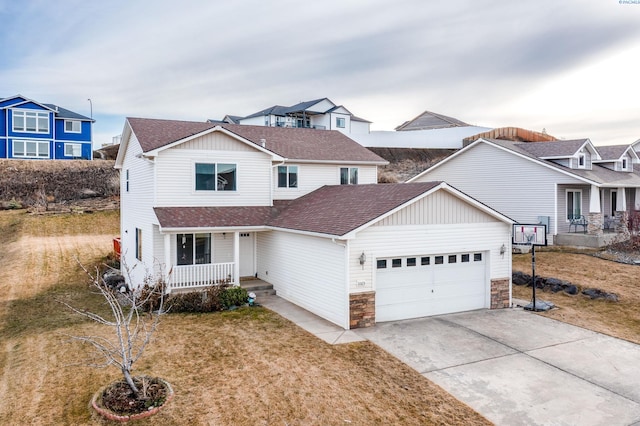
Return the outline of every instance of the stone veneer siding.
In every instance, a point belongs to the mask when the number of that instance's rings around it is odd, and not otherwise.
[[[370,327],[375,325],[375,294],[374,290],[369,292],[349,294],[350,325],[349,329]]]
[[[618,241],[626,241],[631,237],[630,232],[628,228],[629,218],[629,213],[626,211],[615,211],[616,225],[615,231],[618,235]]]
[[[603,217],[601,213],[589,213],[587,217],[588,224],[587,225],[587,233],[591,235],[599,236],[603,235]]]
[[[502,278],[500,279],[495,279],[491,280],[491,300],[490,309],[510,308],[510,278]]]

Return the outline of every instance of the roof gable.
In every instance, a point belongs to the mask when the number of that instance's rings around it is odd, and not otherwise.
[[[404,131],[419,130],[436,129],[452,127],[465,127],[470,125],[457,119],[440,114],[428,111],[424,111],[423,113],[395,128],[396,131]]]
[[[584,148],[587,149],[598,158],[598,152],[589,139],[578,139],[574,140],[559,140],[547,142],[536,142],[520,143],[516,144],[517,147],[539,158],[546,159],[553,159],[568,158],[576,156],[578,152]]]
[[[624,155],[629,155],[633,159],[637,161],[639,158],[636,152],[631,145],[613,145],[609,146],[601,146],[597,147],[598,152],[600,155],[601,159],[596,162],[609,162],[621,160]]]
[[[28,99],[20,95],[4,98],[0,98],[0,108],[2,108],[10,106],[24,102],[28,100]]]
[[[342,236],[363,226],[436,187],[440,182],[409,184],[381,184],[325,186],[304,196],[292,201],[285,210],[269,222],[270,226],[311,233],[335,235]]]

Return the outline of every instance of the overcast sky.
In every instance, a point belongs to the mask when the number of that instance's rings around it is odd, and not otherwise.
[[[0,98],[19,94],[44,103],[54,103],[89,117],[92,99],[95,145],[107,142],[122,131],[126,116],[195,120],[220,119],[226,114],[246,115],[276,104],[285,105],[325,97],[372,122],[371,130],[389,130],[427,110],[454,117],[472,124],[490,127],[514,126],[547,132],[561,139],[588,137],[597,145],[630,143],[640,138],[640,0],[480,0],[458,1],[403,0],[243,1],[150,1],[25,0],[0,2]]]

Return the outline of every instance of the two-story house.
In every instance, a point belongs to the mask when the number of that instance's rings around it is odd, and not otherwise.
[[[12,97],[0,98],[0,158],[15,159],[92,159],[92,125],[94,120],[53,104],[43,104],[18,95]]]
[[[116,166],[121,172],[121,234],[123,274],[130,286],[140,285],[147,274],[166,278],[169,292],[199,289],[223,281],[239,286],[241,277],[256,277],[272,284],[278,295],[346,329],[385,321],[473,309],[510,306],[511,220],[443,182],[408,184],[377,184],[377,167],[387,162],[338,131],[132,118],[126,120]]]
[[[345,134],[362,133],[368,133],[370,129],[370,122],[364,119],[355,116],[343,106],[337,105],[327,98],[322,98],[309,101],[305,101],[291,106],[285,106],[275,105],[244,117],[227,115],[220,121],[212,120],[208,122],[261,126],[293,128],[306,128],[330,130],[337,130]]]
[[[627,223],[630,210],[640,210],[640,180],[639,157],[631,145],[595,147],[589,139],[548,141],[544,142],[522,142],[481,138],[409,180],[413,182],[444,180],[468,194],[522,223],[545,223],[548,227],[548,239],[551,243],[585,246],[602,246],[621,238],[629,238]]]

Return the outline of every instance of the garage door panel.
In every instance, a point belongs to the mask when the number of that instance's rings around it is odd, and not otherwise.
[[[376,279],[376,321],[380,322],[412,318],[484,308],[487,296],[485,255],[481,253],[464,253],[460,254],[431,255],[432,262],[428,265],[407,266],[407,257],[387,259],[386,265],[392,265],[392,260],[402,259],[402,267],[378,269]],[[410,257],[420,259],[420,255]]]

